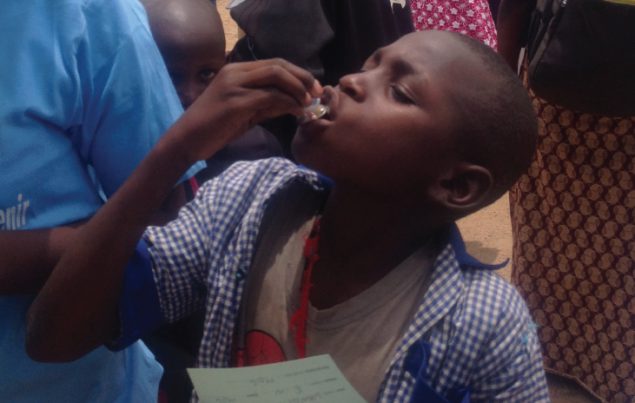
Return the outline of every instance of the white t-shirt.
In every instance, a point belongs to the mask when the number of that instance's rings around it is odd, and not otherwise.
[[[399,343],[403,336],[428,285],[428,270],[434,261],[422,248],[405,260],[374,285],[346,301],[327,309],[319,310],[310,305],[307,323],[307,356],[330,354],[342,372],[360,394],[368,401],[375,401],[381,382]],[[310,217],[302,222],[291,220],[268,227],[267,233],[262,236],[267,245],[261,245],[252,267],[250,283],[245,296],[247,309],[240,327],[245,335],[245,359],[248,366],[282,361],[297,358],[294,335],[289,328],[289,320],[299,305],[299,294],[305,262],[302,254],[305,241],[312,229],[314,218]]]

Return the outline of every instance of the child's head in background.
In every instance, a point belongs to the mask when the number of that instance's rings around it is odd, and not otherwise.
[[[153,36],[163,57],[172,80],[184,108],[188,108],[204,90],[217,72],[225,64],[225,39],[221,19],[214,4],[208,0],[142,0],[147,12]]]

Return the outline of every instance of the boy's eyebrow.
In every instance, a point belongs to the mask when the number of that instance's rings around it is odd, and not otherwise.
[[[385,49],[381,48],[377,50],[372,54],[372,60],[375,64],[379,64],[380,60],[381,61],[384,50]]]
[[[397,59],[391,62],[391,69],[393,70],[393,74],[397,76],[402,76],[413,75],[418,73],[412,64],[402,59]]]
[[[392,60],[388,60],[392,75],[399,77],[402,76],[413,75],[417,73],[417,69],[410,63],[402,59],[403,58],[393,57]],[[385,52],[385,48],[380,48],[373,53],[370,57],[371,60],[374,65],[379,65],[384,57]]]
[[[410,63],[399,57],[395,56],[389,58],[388,62],[392,73],[395,76],[403,76],[415,74],[417,72],[414,66]],[[377,65],[380,63],[385,56],[385,48],[381,48],[376,51],[372,56],[373,63]]]

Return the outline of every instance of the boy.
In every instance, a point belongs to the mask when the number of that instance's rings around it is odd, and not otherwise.
[[[143,4],[148,14],[151,29],[183,106],[186,109],[199,97],[216,74],[225,63],[225,40],[222,22],[215,5],[208,0],[143,0]],[[260,126],[255,126],[226,146],[207,161],[207,167],[197,174],[197,178],[202,182],[216,176],[234,162],[240,160],[251,160],[282,155],[282,149],[275,137]]]
[[[321,99],[331,109],[328,116],[300,127],[293,147],[297,160],[330,177],[329,187],[315,172],[278,159],[236,165],[215,180],[209,182],[168,227],[149,228],[134,260],[137,265],[123,269],[147,223],[148,211],[158,204],[169,183],[194,159],[220,148],[219,139],[234,134],[247,122],[293,109],[271,101],[253,112],[250,108],[279,93],[261,87],[271,85],[305,103],[320,90],[292,66],[260,72],[260,63],[229,66],[221,74],[139,168],[123,189],[79,233],[85,243],[67,251],[29,311],[29,349],[34,356],[47,360],[71,359],[122,333],[123,339],[140,334],[152,317],[172,321],[205,304],[206,324],[197,362],[202,367],[259,363],[329,352],[355,388],[369,401],[458,401],[470,397],[475,401],[548,401],[537,338],[523,302],[509,285],[466,254],[453,222],[498,198],[527,166],[534,148],[536,123],[525,92],[507,67],[489,48],[457,34],[429,31],[408,35],[371,56],[360,73],[343,77],[338,87],[325,89]],[[213,124],[219,137],[204,140],[196,134]],[[208,103],[223,103],[224,111],[203,119],[202,111],[219,111]],[[155,309],[134,311],[141,306],[134,298],[156,303]],[[136,283],[146,296],[134,291],[131,275],[147,284]],[[86,263],[98,260],[103,266],[95,269]],[[141,198],[144,210],[131,202]]]
[[[225,40],[222,22],[214,5],[206,0],[143,0],[142,2],[146,10],[153,36],[165,61],[168,70],[183,106],[186,109],[197,99],[225,63]]]

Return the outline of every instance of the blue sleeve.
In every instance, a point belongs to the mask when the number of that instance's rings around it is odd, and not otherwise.
[[[213,212],[219,210],[213,203],[213,197],[209,197],[209,186],[204,186],[197,192],[196,197],[181,209],[176,219],[164,226],[158,227],[149,227],[144,235],[148,250],[152,257],[152,268],[156,283],[156,288],[161,306],[162,314],[166,321],[171,323],[189,315],[204,305],[207,292],[207,280],[210,268],[222,266],[223,248],[231,234],[214,223]],[[216,178],[206,184],[216,184]],[[229,210],[225,215],[230,216]]]
[[[154,280],[150,256],[145,242],[141,240],[138,244],[134,254],[125,270],[123,288],[119,303],[120,333],[117,339],[108,344],[108,348],[115,350],[121,350],[148,334],[164,323]]]
[[[474,389],[473,394],[473,401],[502,402],[548,402],[549,400],[540,346],[536,329],[523,300],[517,292],[513,291],[500,296],[505,302],[505,309],[501,309],[498,313],[493,332],[480,356],[472,377]]]

